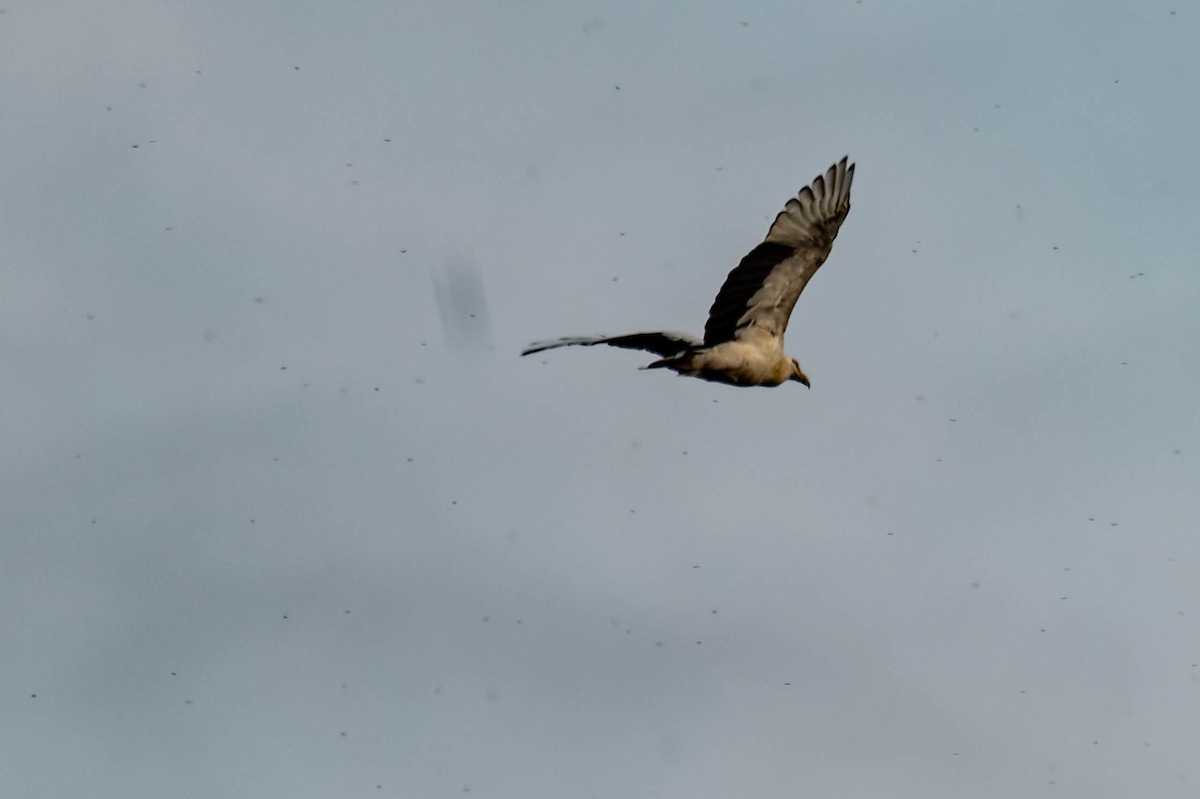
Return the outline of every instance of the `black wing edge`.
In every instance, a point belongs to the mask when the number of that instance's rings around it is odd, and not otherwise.
[[[632,334],[610,337],[565,337],[549,341],[533,342],[520,355],[525,356],[551,349],[568,346],[585,346],[606,345],[620,348],[647,351],[663,357],[668,357],[700,346],[701,342],[688,335],[658,331]]]

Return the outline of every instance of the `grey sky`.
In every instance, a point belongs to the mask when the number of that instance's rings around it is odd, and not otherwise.
[[[0,18],[0,89],[6,158],[0,159],[0,608],[0,795],[16,797],[882,797],[1193,797],[1200,788],[1200,414],[1199,150],[1200,12],[1193,3],[863,3],[7,3]],[[616,350],[565,350],[519,359],[530,339],[663,328],[700,332],[715,290],[792,193],[847,152],[857,164],[852,208],[830,260],[799,301],[787,342],[814,384],[746,391],[637,370],[651,358]]]

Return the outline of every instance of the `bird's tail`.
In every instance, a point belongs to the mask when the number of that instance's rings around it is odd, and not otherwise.
[[[691,369],[691,364],[695,353],[691,351],[687,351],[657,360],[641,368],[652,369],[667,368],[672,369],[678,372],[689,372]]]

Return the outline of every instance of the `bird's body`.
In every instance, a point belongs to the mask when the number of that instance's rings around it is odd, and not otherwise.
[[[669,368],[683,375],[692,376],[711,381],[741,386],[759,385],[764,386],[777,386],[791,379],[797,374],[792,359],[784,354],[782,349],[768,343],[765,347],[749,341],[731,340],[709,347],[701,347],[684,351],[676,355],[653,362],[645,368]]]
[[[610,337],[571,337],[531,344],[521,355],[526,355],[557,347],[605,345],[649,351],[661,357],[645,368],[669,368],[680,374],[740,386],[776,386],[791,379],[810,385],[798,362],[783,352],[783,340],[788,320],[799,295],[830,252],[834,238],[847,215],[854,166],[844,158],[788,202],[773,223],[764,241],[752,250],[728,276],[711,307],[702,340],[683,333],[652,332]]]

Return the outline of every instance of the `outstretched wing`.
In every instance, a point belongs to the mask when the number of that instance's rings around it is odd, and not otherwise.
[[[549,341],[534,342],[521,353],[524,356],[555,348],[567,346],[593,346],[602,344],[622,348],[649,351],[661,357],[668,357],[702,345],[701,341],[685,333],[657,331],[610,337],[565,337]]]
[[[845,157],[786,203],[785,208],[775,219],[764,241],[751,251],[727,277],[710,310],[704,333],[704,344],[708,346],[764,333],[781,341],[796,300],[810,279],[828,256],[837,233],[850,208],[850,190],[855,168]]]

